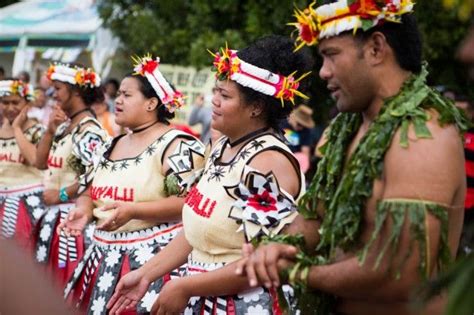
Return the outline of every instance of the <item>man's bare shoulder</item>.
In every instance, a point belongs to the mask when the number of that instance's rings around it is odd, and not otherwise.
[[[385,182],[385,197],[410,198],[429,200],[446,204],[451,204],[453,196],[464,182],[464,156],[462,139],[456,126],[451,124],[441,126],[438,121],[439,115],[433,111],[429,111],[430,118],[425,124],[431,134],[431,138],[417,138],[414,127],[411,123],[408,130],[408,148],[400,145],[401,130],[397,131],[385,158],[384,172]]]

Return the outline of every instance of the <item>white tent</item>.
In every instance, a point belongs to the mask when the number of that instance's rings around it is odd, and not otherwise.
[[[15,75],[22,70],[33,71],[35,57],[41,52],[41,59],[54,60],[65,62],[74,62],[81,52],[89,52],[92,67],[104,77],[109,73],[112,62],[112,58],[119,43],[117,39],[113,37],[110,31],[101,27],[102,23],[93,0],[25,0],[0,9],[0,52],[9,52],[14,53],[14,59],[12,67],[12,74]]]

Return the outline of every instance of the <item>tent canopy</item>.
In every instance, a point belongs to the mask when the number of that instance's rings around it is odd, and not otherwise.
[[[10,5],[0,10],[0,49],[4,50],[15,50],[18,46],[22,38],[26,37],[26,46],[47,48],[52,47],[82,47],[87,48],[92,37],[102,23],[92,2],[87,0],[79,1],[44,0],[42,1],[24,1]]]
[[[22,70],[31,70],[33,52],[43,52],[43,59],[54,59],[65,62],[73,62],[80,52],[85,50],[91,53],[92,65],[99,73],[108,72],[110,65],[110,59],[114,54],[119,42],[108,30],[101,28],[102,23],[93,0],[25,0],[0,9],[0,52],[15,52],[15,58],[12,72],[17,73]]]

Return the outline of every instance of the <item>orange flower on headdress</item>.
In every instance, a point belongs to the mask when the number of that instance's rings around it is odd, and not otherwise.
[[[85,81],[84,78],[84,71],[77,71],[75,76],[75,80],[78,85],[83,85]]]
[[[55,67],[54,65],[50,65],[48,69],[46,74],[48,79],[51,80],[52,80],[52,75],[55,71]]]

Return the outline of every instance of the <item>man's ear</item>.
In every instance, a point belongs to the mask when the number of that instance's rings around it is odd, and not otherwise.
[[[366,57],[372,65],[376,65],[382,63],[386,59],[387,55],[390,51],[390,48],[384,34],[380,32],[374,32],[366,42]]]

